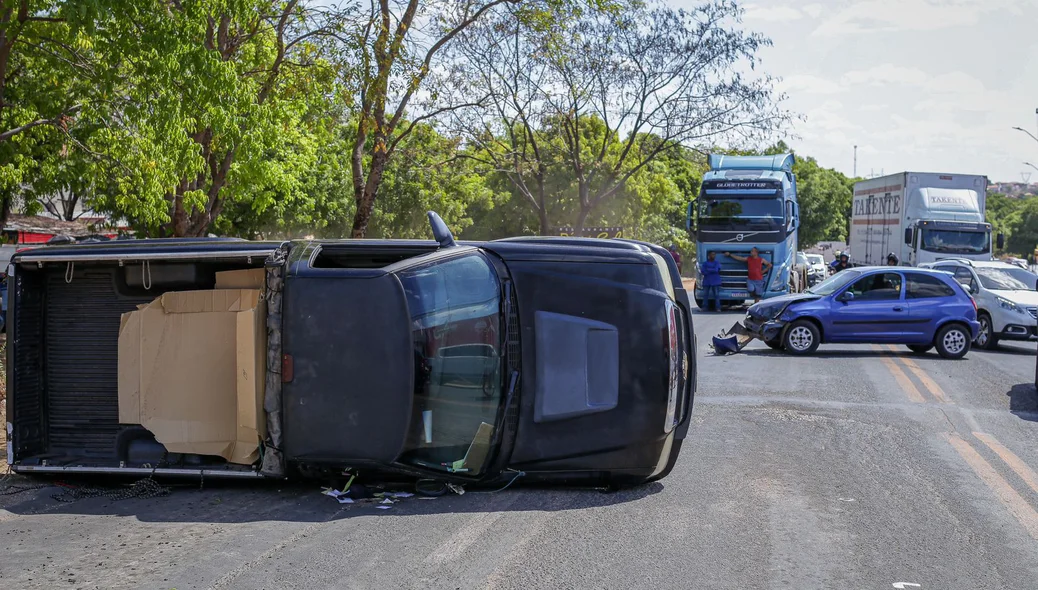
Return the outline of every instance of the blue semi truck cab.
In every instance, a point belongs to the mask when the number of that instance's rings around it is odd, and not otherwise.
[[[773,266],[765,274],[765,298],[790,293],[791,273],[796,261],[800,215],[797,198],[796,180],[792,170],[794,159],[792,154],[769,156],[732,156],[712,154],[708,157],[710,169],[704,176],[699,197],[688,205],[687,226],[695,238],[697,263],[703,263],[711,250],[716,252],[716,260],[722,264],[720,297],[723,305],[738,305],[749,299],[746,263],[724,256],[726,252],[746,257],[754,246]],[[701,308],[704,304],[702,287],[697,264],[694,298]]]

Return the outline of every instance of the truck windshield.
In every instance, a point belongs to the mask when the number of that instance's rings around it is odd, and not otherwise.
[[[780,198],[765,198],[736,195],[713,196],[708,193],[701,199],[700,212],[700,226],[705,228],[734,226],[743,227],[761,226],[761,229],[780,229],[784,221],[783,203]]]
[[[494,269],[481,254],[472,254],[435,263],[398,274],[406,295],[415,346],[414,407],[407,442],[400,461],[437,470],[468,475],[477,475],[481,473],[490,454],[503,397],[501,339],[500,281]]]
[[[988,232],[967,231],[924,229],[922,237],[922,249],[933,252],[952,253],[989,253],[990,241]]]

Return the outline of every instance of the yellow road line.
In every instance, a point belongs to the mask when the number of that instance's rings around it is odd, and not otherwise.
[[[940,386],[924,371],[912,359],[898,356],[898,358],[919,380],[928,391],[939,401],[946,403],[953,403]],[[886,345],[892,352],[899,352],[899,350],[892,345]]]
[[[1034,491],[1038,494],[1038,474],[1014,453],[1002,444],[993,436],[989,434],[980,432],[974,432],[973,435],[980,440],[994,452]]]
[[[944,434],[945,438],[971,468],[991,490],[1006,508],[1035,540],[1038,540],[1038,512],[1018,493],[1009,484],[971,445],[956,434]]]
[[[924,403],[925,399],[901,368],[890,358],[886,356],[880,356],[881,360],[911,401],[918,403]],[[873,349],[882,351],[882,348],[877,345],[872,345]]]

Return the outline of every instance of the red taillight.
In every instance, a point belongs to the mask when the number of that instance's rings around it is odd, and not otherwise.
[[[668,398],[664,429],[664,433],[670,433],[677,424],[677,406],[680,383],[679,373],[683,351],[680,346],[679,333],[678,310],[674,303],[668,299],[665,308],[666,319],[668,327],[668,334],[667,347],[669,371],[668,378]]]
[[[979,312],[978,307],[976,301],[972,296],[970,296],[970,300],[974,308],[975,312]]]

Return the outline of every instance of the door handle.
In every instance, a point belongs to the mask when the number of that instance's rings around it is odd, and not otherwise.
[[[895,306],[894,308],[893,306],[893,311],[898,312],[900,312],[904,310],[905,309],[901,306]]]

